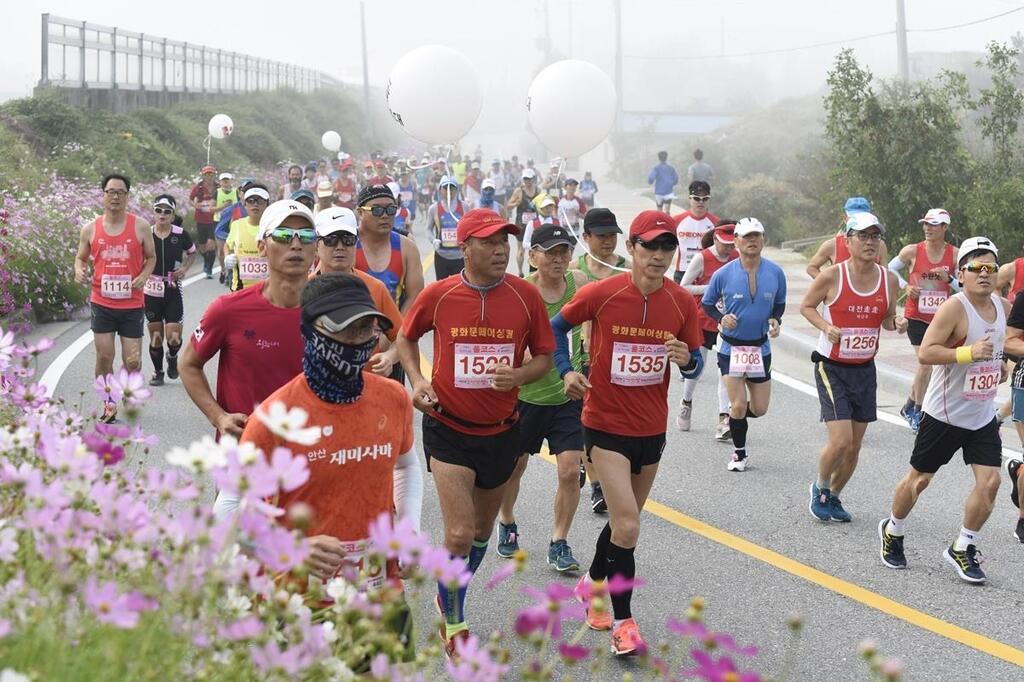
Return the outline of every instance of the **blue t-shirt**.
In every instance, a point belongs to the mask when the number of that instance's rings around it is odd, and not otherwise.
[[[654,194],[662,196],[672,194],[675,186],[679,182],[679,178],[675,169],[670,165],[666,163],[660,163],[653,167],[649,174],[648,179],[649,184],[654,183]]]
[[[755,345],[762,339],[761,347],[762,355],[770,355],[771,351],[767,338],[769,318],[781,319],[785,307],[787,288],[783,269],[769,260],[762,258],[756,274],[756,293],[752,296],[749,289],[748,276],[739,259],[731,261],[716,271],[708,284],[702,299],[704,309],[713,308],[721,301],[718,318],[725,314],[734,314],[737,318],[737,328],[730,330],[721,330],[719,352],[728,355],[732,345],[730,338],[737,345]]]

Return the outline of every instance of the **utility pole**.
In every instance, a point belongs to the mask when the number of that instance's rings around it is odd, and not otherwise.
[[[360,5],[361,36],[362,50],[363,76],[364,104],[364,111],[369,132],[371,146],[375,141],[374,123],[370,108],[370,90],[368,70],[367,41],[365,14],[365,2],[361,0]]]
[[[897,8],[897,23],[896,27],[897,47],[897,64],[898,76],[901,81],[905,82],[909,82],[909,65],[905,11],[905,4],[904,0],[896,0]]]
[[[615,30],[615,86],[617,102],[616,106],[617,110],[616,115],[616,130],[621,132],[623,123],[623,61],[622,38],[622,7],[621,0],[614,0]]]

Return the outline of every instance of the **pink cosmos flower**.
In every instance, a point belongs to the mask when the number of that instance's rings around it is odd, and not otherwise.
[[[426,547],[420,556],[419,563],[420,568],[434,581],[450,585],[455,584],[462,586],[467,585],[472,576],[466,565],[465,561],[461,558],[451,556],[444,548]]]
[[[121,399],[127,406],[137,406],[143,404],[152,394],[150,390],[146,387],[146,381],[144,375],[140,372],[129,372],[126,368],[121,368],[116,375],[112,375],[113,380],[121,394]]]
[[[563,618],[580,619],[585,618],[585,607],[575,601],[573,589],[560,583],[551,582],[543,592],[528,586],[522,591],[538,601],[533,605],[518,612],[515,622],[515,630],[518,636],[525,637],[535,633],[546,634],[556,639],[561,637]]]
[[[155,607],[155,602],[146,599],[137,594],[131,594],[124,595],[119,592],[116,584],[111,581],[97,584],[95,577],[90,577],[85,584],[83,597],[86,605],[99,621],[123,629],[133,629],[137,624],[141,612]]]
[[[218,627],[218,633],[221,638],[231,641],[236,641],[253,639],[263,632],[263,625],[261,621],[254,616],[248,616]]]
[[[271,471],[276,475],[278,485],[283,492],[290,492],[298,488],[307,482],[310,475],[307,458],[292,455],[291,451],[286,448],[278,448],[274,449],[269,463]]]
[[[391,513],[383,512],[369,525],[368,544],[371,551],[384,555],[387,559],[397,559],[404,565],[414,564],[426,545],[423,537],[415,530],[411,521],[404,518],[395,523]]]
[[[94,389],[98,397],[105,402],[115,403],[121,400],[123,394],[120,387],[116,382],[111,374],[96,377],[94,384]]]
[[[738,670],[731,659],[724,656],[717,659],[707,652],[701,649],[693,649],[690,653],[698,667],[683,672],[684,677],[692,677],[709,682],[762,682],[759,674],[755,672],[743,672]]]
[[[731,635],[724,633],[715,633],[708,630],[702,621],[680,621],[674,618],[668,618],[665,625],[669,631],[682,636],[695,639],[708,650],[720,649],[733,653],[737,653],[747,657],[755,656],[759,649],[755,646],[740,647]]]
[[[577,645],[561,642],[558,646],[558,653],[567,661],[573,663],[578,662],[586,658],[590,654],[590,649],[581,645]]]
[[[46,404],[49,400],[46,387],[38,383],[27,384],[22,382],[18,382],[13,384],[9,393],[13,404],[24,409],[31,410],[37,409]]]
[[[271,524],[263,533],[253,539],[257,556],[268,568],[275,572],[286,572],[298,567],[305,560],[309,553],[309,547],[305,542],[301,542],[293,532],[275,524]]]
[[[509,670],[508,666],[495,662],[486,648],[481,643],[476,635],[470,635],[467,639],[456,639],[456,657],[446,661],[446,667],[451,678],[457,682],[497,682]]]
[[[513,561],[504,562],[501,566],[492,576],[485,585],[486,590],[492,590],[514,574],[517,568],[517,562]]]
[[[312,657],[300,646],[296,646],[282,650],[276,641],[271,640],[262,646],[255,646],[250,651],[250,655],[256,668],[264,672],[275,670],[281,671],[288,675],[296,675],[306,669],[312,662]]]

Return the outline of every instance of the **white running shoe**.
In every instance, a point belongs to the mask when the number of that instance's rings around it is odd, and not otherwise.
[[[742,472],[746,470],[748,464],[749,456],[745,456],[741,459],[734,453],[727,465],[727,470],[738,472]]]
[[[716,427],[714,436],[716,440],[725,441],[731,437],[731,433],[729,415],[725,415],[720,418],[719,424]]]
[[[684,399],[680,403],[679,411],[676,417],[676,422],[677,428],[681,431],[686,432],[690,430],[691,426],[692,404],[688,404]]]

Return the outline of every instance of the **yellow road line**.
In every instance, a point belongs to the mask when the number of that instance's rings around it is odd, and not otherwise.
[[[1013,664],[1024,667],[1024,651],[935,617],[850,582],[843,580],[694,518],[649,498],[644,507],[645,511],[674,525],[800,578],[915,626]],[[432,364],[421,355],[421,370],[425,377],[431,376]],[[545,445],[540,455],[548,463],[555,464],[555,459]],[[424,260],[424,273],[430,264]],[[432,252],[428,257],[432,263]]]

